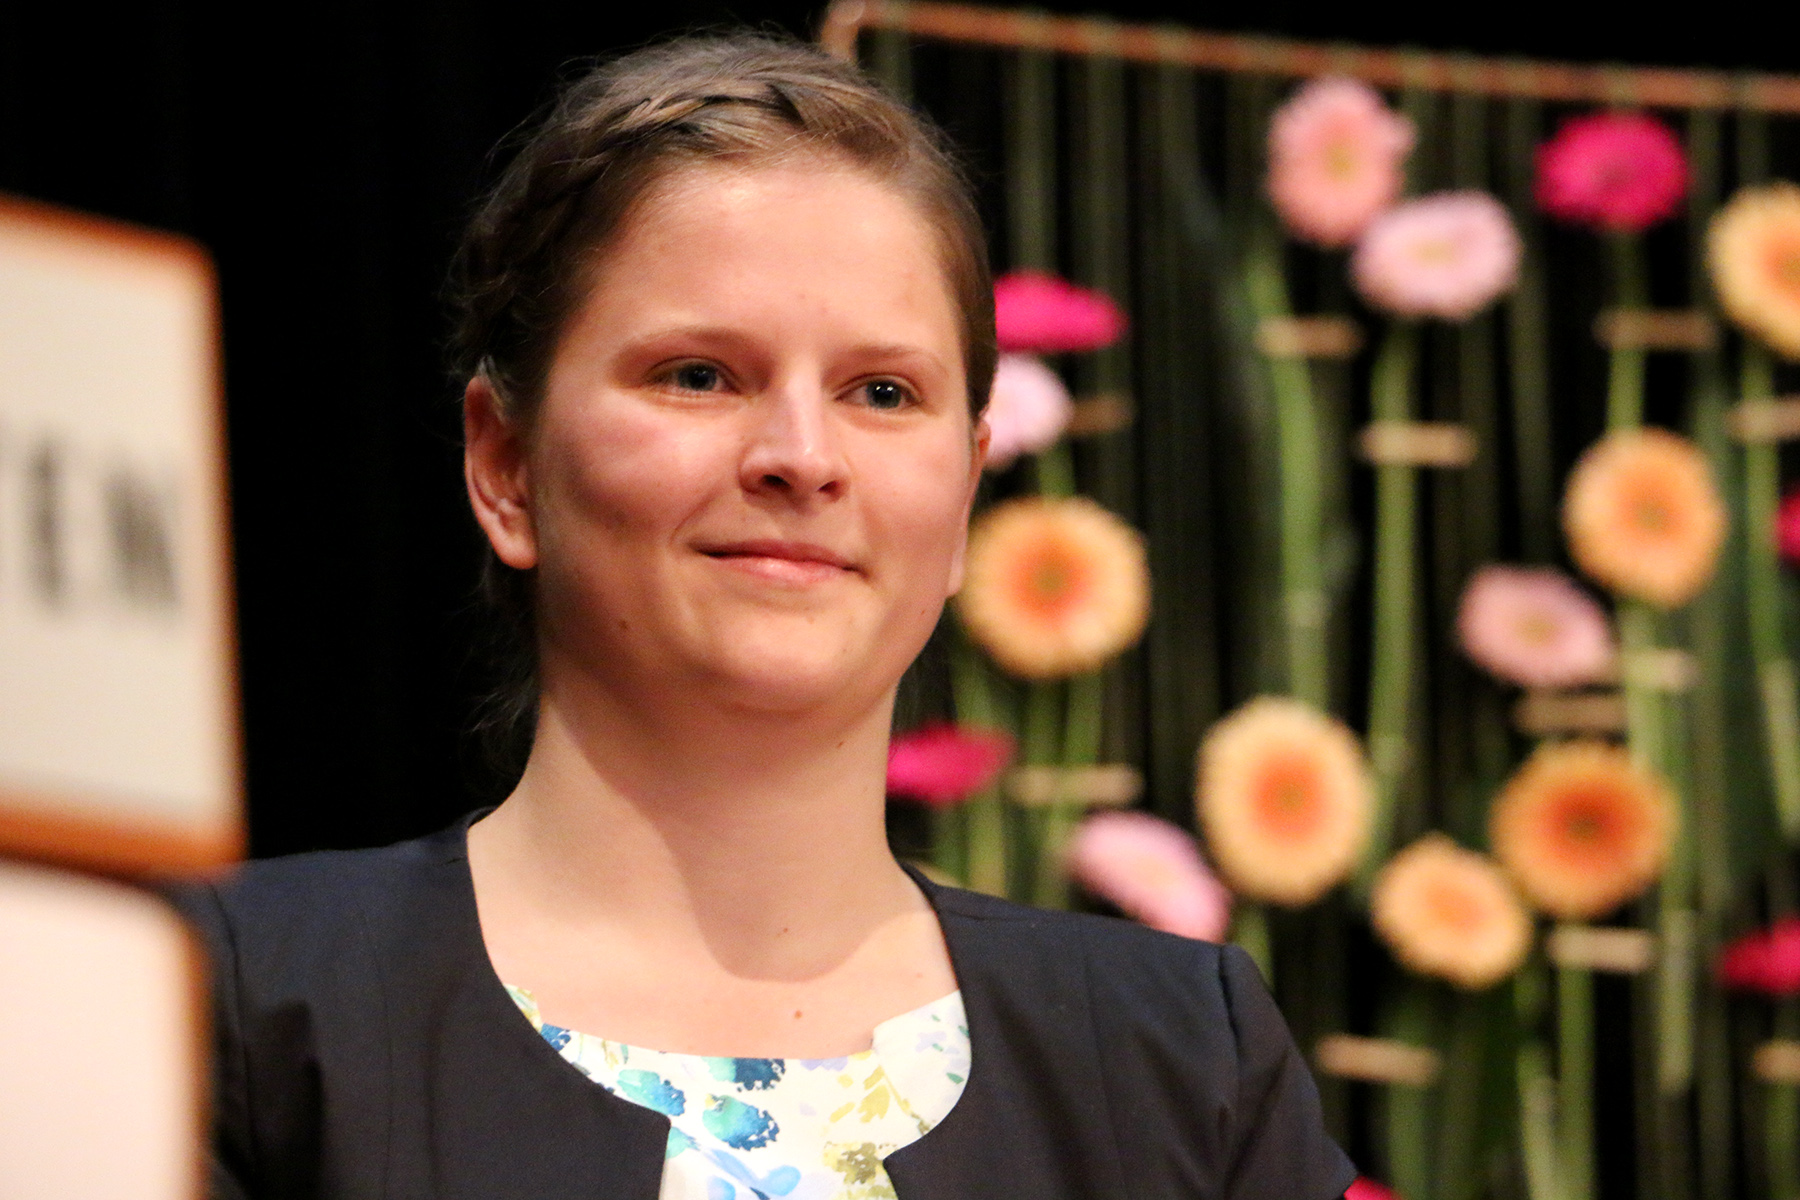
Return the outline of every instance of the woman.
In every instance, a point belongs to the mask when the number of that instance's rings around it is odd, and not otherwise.
[[[218,956],[218,1194],[255,1196],[804,1197],[1271,1197],[1328,1200],[1351,1182],[1351,1168],[1321,1130],[1313,1086],[1253,968],[1242,954],[1097,918],[1035,912],[924,882],[897,865],[883,836],[885,756],[895,688],[960,581],[965,530],[987,440],[979,415],[996,361],[985,247],[966,189],[932,135],[852,70],[794,43],[739,37],[682,41],[627,57],[578,81],[519,154],[473,223],[460,260],[467,492],[536,657],[527,684],[536,727],[523,779],[499,808],[437,836],[383,850],[258,863],[191,904]]]

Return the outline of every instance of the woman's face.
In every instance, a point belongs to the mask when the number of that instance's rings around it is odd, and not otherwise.
[[[564,330],[536,424],[513,469],[490,472],[517,487],[517,511],[480,514],[504,562],[536,568],[546,686],[570,668],[628,699],[706,695],[738,706],[775,711],[880,702],[930,634],[945,599],[959,586],[966,525],[982,454],[968,414],[958,315],[929,226],[905,196],[851,168],[821,162],[683,169],[646,196],[597,264],[591,293]],[[471,422],[470,474],[478,512],[483,506],[481,431]]]

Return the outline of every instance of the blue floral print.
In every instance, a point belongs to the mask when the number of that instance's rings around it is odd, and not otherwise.
[[[970,1042],[959,992],[878,1025],[869,1050],[833,1059],[740,1058],[676,1054],[630,1046],[544,1023],[529,991],[508,987],[517,1006],[562,1057],[610,1092],[671,1118],[660,1200],[895,1200],[882,1159],[919,1138],[944,1119],[962,1093],[970,1064]]]

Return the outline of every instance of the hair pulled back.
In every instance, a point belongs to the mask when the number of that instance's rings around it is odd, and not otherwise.
[[[812,157],[849,166],[909,197],[929,225],[960,317],[960,337],[971,413],[985,406],[997,359],[991,278],[983,229],[968,184],[939,133],[857,70],[804,43],[760,33],[684,37],[626,55],[572,80],[541,122],[524,134],[520,148],[474,213],[452,266],[452,367],[460,379],[485,378],[510,422],[530,435],[563,329],[584,300],[597,263],[637,206],[656,185],[687,166],[760,166]],[[532,574],[507,567],[487,552],[481,591],[496,618],[491,649],[499,679],[476,725],[494,768],[515,778],[530,748],[538,694]]]
[[[454,367],[462,377],[485,376],[513,420],[531,427],[563,326],[583,300],[595,261],[647,191],[682,167],[706,164],[762,165],[809,155],[842,162],[907,195],[930,224],[961,319],[961,341],[972,412],[985,404],[995,365],[992,288],[983,230],[966,182],[939,133],[853,67],[795,40],[747,33],[683,38],[626,55],[574,80],[516,155],[467,228],[451,274],[458,315],[453,342]]]

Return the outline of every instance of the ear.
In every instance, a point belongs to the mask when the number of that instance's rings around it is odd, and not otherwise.
[[[965,497],[963,505],[963,517],[952,559],[947,591],[947,595],[955,595],[960,589],[964,579],[969,520],[985,467],[991,438],[991,431],[984,414],[977,419],[974,427],[970,473],[965,482]]]
[[[474,515],[499,559],[509,567],[524,570],[537,566],[537,548],[531,509],[526,447],[520,433],[504,413],[498,396],[484,376],[476,375],[466,386],[463,406],[465,483]]]

